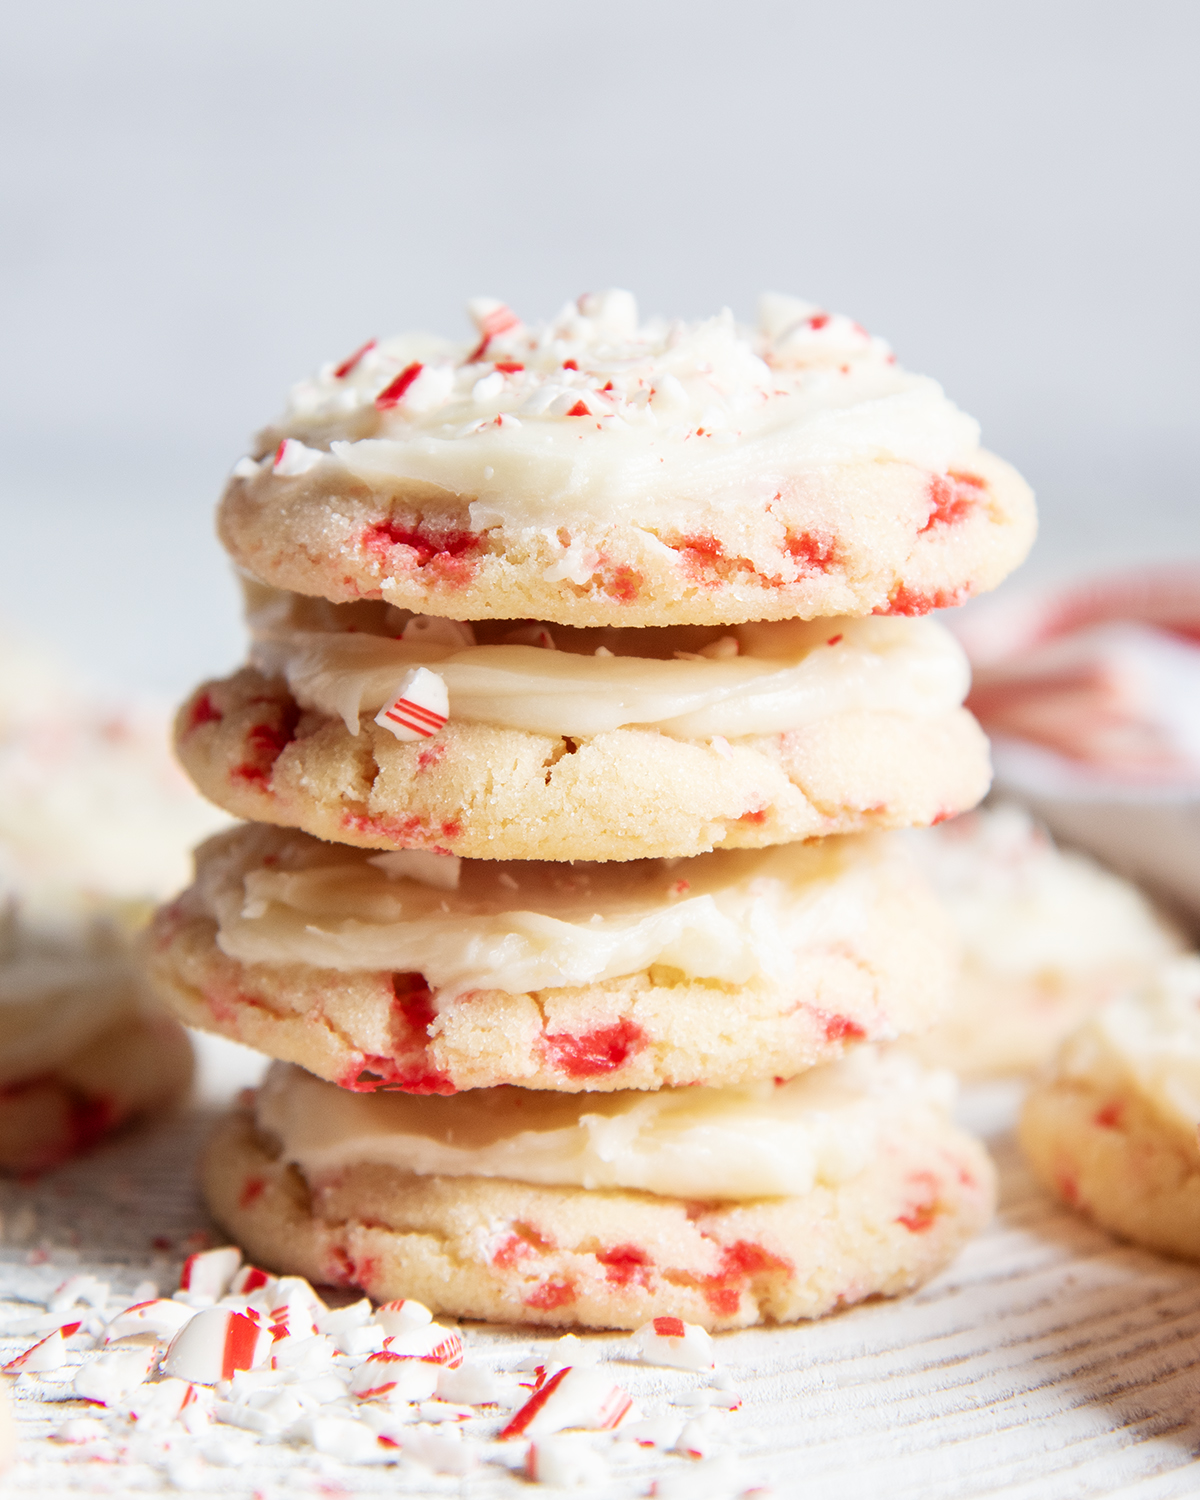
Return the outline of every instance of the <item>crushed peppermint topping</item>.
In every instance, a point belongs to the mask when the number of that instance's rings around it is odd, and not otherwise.
[[[158,1468],[172,1488],[220,1490],[222,1469],[262,1462],[281,1449],[330,1476],[339,1465],[395,1465],[460,1478],[486,1465],[549,1485],[598,1483],[647,1450],[655,1456],[655,1493],[684,1493],[697,1460],[718,1451],[735,1493],[746,1492],[750,1477],[737,1474],[728,1444],[730,1414],[740,1403],[725,1372],[716,1371],[698,1388],[690,1378],[648,1384],[644,1416],[625,1384],[638,1385],[635,1350],[647,1359],[646,1337],[690,1345],[705,1331],[671,1316],[655,1319],[631,1339],[528,1336],[536,1351],[513,1362],[511,1349],[487,1335],[440,1326],[424,1305],[407,1298],[375,1307],[366,1299],[331,1309],[305,1280],[246,1265],[235,1247],[218,1247],[190,1257],[175,1295],[164,1299],[152,1283],[139,1283],[132,1306],[93,1276],[73,1276],[47,1297],[40,1338],[21,1353],[10,1352],[14,1334],[0,1331],[19,1412],[27,1401],[59,1403],[50,1438],[75,1449],[71,1462],[139,1462]]]
[[[381,414],[378,436],[399,436],[411,424],[442,438],[474,431],[475,407],[491,407],[495,416],[529,418],[596,417],[603,431],[674,422],[679,414],[695,413],[683,433],[730,441],[771,400],[803,388],[819,392],[846,372],[890,367],[891,350],[850,319],[780,293],[762,297],[757,328],[739,326],[729,311],[695,324],[658,318],[642,323],[632,294],[616,290],[581,296],[545,325],[526,325],[508,305],[484,297],[467,304],[478,338],[468,346],[421,334],[368,342],[347,359],[293,388],[283,426],[335,423],[370,406]]]

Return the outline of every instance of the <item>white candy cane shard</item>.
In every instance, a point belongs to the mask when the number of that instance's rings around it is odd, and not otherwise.
[[[642,1360],[648,1363],[694,1371],[712,1370],[715,1363],[711,1336],[701,1326],[686,1323],[678,1318],[659,1317],[637,1329],[632,1336],[632,1342],[638,1347]]]
[[[69,1419],[58,1427],[51,1435],[55,1441],[72,1444],[84,1444],[104,1440],[108,1437],[108,1430],[103,1422],[95,1418],[77,1417]]]
[[[213,1307],[197,1313],[174,1337],[163,1360],[163,1372],[197,1384],[212,1385],[219,1381],[231,1379],[235,1371],[251,1369],[265,1362],[273,1345],[271,1332],[243,1314],[219,1307]]]
[[[461,1334],[432,1322],[424,1326],[411,1327],[384,1340],[386,1349],[399,1356],[423,1360],[453,1368],[460,1366],[463,1361],[463,1346]]]
[[[436,1367],[437,1375],[436,1393],[439,1399],[452,1403],[465,1403],[469,1405],[500,1404],[508,1393],[508,1388],[500,1377],[483,1366],[465,1363],[456,1368]]]
[[[146,1379],[157,1357],[153,1349],[136,1350],[105,1353],[80,1367],[74,1377],[73,1388],[78,1396],[105,1405],[118,1401]]]
[[[78,1321],[58,1328],[3,1366],[3,1374],[30,1373],[43,1373],[59,1369],[66,1363],[65,1339],[78,1331],[81,1325]]]
[[[514,1415],[498,1435],[500,1441],[522,1436],[539,1437],[569,1428],[585,1428],[593,1430],[612,1430],[635,1411],[630,1396],[598,1369],[568,1366],[549,1377]]]
[[[322,450],[312,449],[296,439],[289,439],[282,440],[275,453],[272,465],[273,473],[282,477],[294,477],[306,473],[328,456]]]
[[[349,1463],[391,1462],[395,1460],[395,1449],[384,1446],[371,1428],[355,1419],[332,1417],[311,1417],[309,1424],[310,1441],[317,1451]]]
[[[362,1399],[374,1399],[387,1396],[406,1401],[426,1401],[435,1394],[438,1380],[438,1367],[426,1361],[405,1357],[385,1350],[374,1354],[355,1369],[350,1380],[350,1391]]]
[[[400,683],[395,695],[376,716],[375,723],[386,729],[402,742],[414,742],[434,736],[444,727],[449,717],[449,702],[447,685],[440,675],[423,666],[408,672]]]
[[[693,1418],[685,1424],[674,1446],[674,1451],[695,1459],[705,1459],[713,1452],[713,1437],[703,1418]]]
[[[375,1319],[389,1336],[395,1336],[416,1328],[428,1326],[433,1322],[432,1312],[424,1305],[412,1299],[399,1299],[382,1304],[375,1312]],[[400,851],[405,853],[413,851]]]
[[[70,1278],[57,1289],[47,1305],[48,1312],[55,1315],[66,1311],[81,1302],[93,1307],[103,1308],[109,1296],[109,1284],[87,1274],[82,1274]]]
[[[591,1439],[577,1436],[567,1437],[543,1437],[531,1443],[526,1453],[525,1477],[532,1482],[562,1486],[575,1486],[594,1483],[606,1476],[607,1468]]]
[[[242,1252],[235,1247],[222,1247],[193,1254],[185,1262],[181,1272],[179,1290],[217,1299],[224,1295],[242,1262]]]
[[[123,1338],[146,1334],[168,1341],[196,1314],[181,1302],[168,1299],[155,1299],[128,1307],[109,1322],[104,1330],[103,1342],[107,1344]]]
[[[246,1296],[270,1288],[275,1279],[266,1272],[248,1263],[243,1265],[236,1271],[229,1284],[228,1291],[233,1294]]]
[[[406,1432],[400,1441],[404,1458],[414,1461],[435,1472],[461,1476],[471,1471],[479,1461],[474,1449],[462,1440],[461,1432],[457,1429],[442,1431],[425,1427]]]

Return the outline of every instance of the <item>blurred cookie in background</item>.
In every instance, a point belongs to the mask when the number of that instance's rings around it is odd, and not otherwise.
[[[132,940],[154,904],[187,870],[190,843],[227,820],[197,797],[169,757],[166,712],[147,702],[103,702],[37,649],[0,639],[0,1171],[43,1171],[86,1149],[128,1119],[167,1104],[186,1090],[192,1074],[192,1051],[185,1030],[155,1007],[133,959]]]
[[[958,933],[963,954],[955,1001],[944,1021],[912,1044],[924,1059],[975,1077],[1032,1071],[1044,1065],[1081,1019],[1129,985],[1143,979],[1185,946],[1182,936],[1137,888],[1079,853],[1059,849],[1045,829],[1023,808],[1004,803],[971,813],[930,830],[911,830],[900,835],[949,913]]]

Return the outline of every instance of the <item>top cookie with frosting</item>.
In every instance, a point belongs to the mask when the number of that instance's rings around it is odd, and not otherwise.
[[[885,344],[849,320],[784,295],[764,297],[757,329],[740,327],[728,312],[698,323],[640,321],[631,295],[613,291],[582,297],[545,326],[529,328],[503,304],[482,300],[469,305],[477,336],[467,345],[419,334],[374,342],[293,389],[286,412],[235,467],[219,511],[220,538],[240,566],[267,583],[340,602],[365,597],[456,619],[531,618],[583,626],[729,623],[826,615],[921,614],[992,587],[1023,559],[1035,532],[1032,495],[1015,471],[979,447],[978,424],[956,409],[933,380],[901,371]]]

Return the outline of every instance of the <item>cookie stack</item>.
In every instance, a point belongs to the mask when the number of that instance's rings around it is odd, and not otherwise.
[[[979,448],[976,425],[853,323],[787,297],[765,298],[760,325],[640,323],[631,296],[589,295],[535,330],[498,303],[472,304],[478,338],[463,347],[421,335],[370,344],[293,391],[287,415],[236,468],[220,509],[220,536],[247,579],[250,665],[197,691],[178,716],[178,753],[200,789],[248,823],[200,847],[195,885],[155,919],[148,960],[157,988],[187,1022],[251,1043],[278,1060],[252,1102],[225,1122],[205,1158],[205,1188],[217,1217],[265,1264],[458,1315],[627,1328],[666,1314],[717,1328],[811,1316],[870,1295],[907,1290],[941,1266],[990,1211],[992,1173],[981,1148],[949,1123],[945,1078],[878,1044],[923,1029],[941,1013],[952,977],[953,944],[943,915],[882,829],[934,823],[976,804],[988,785],[987,744],[966,710],[963,654],[927,613],[994,584],[1024,555],[1033,534],[1032,499],[1018,475]]]

